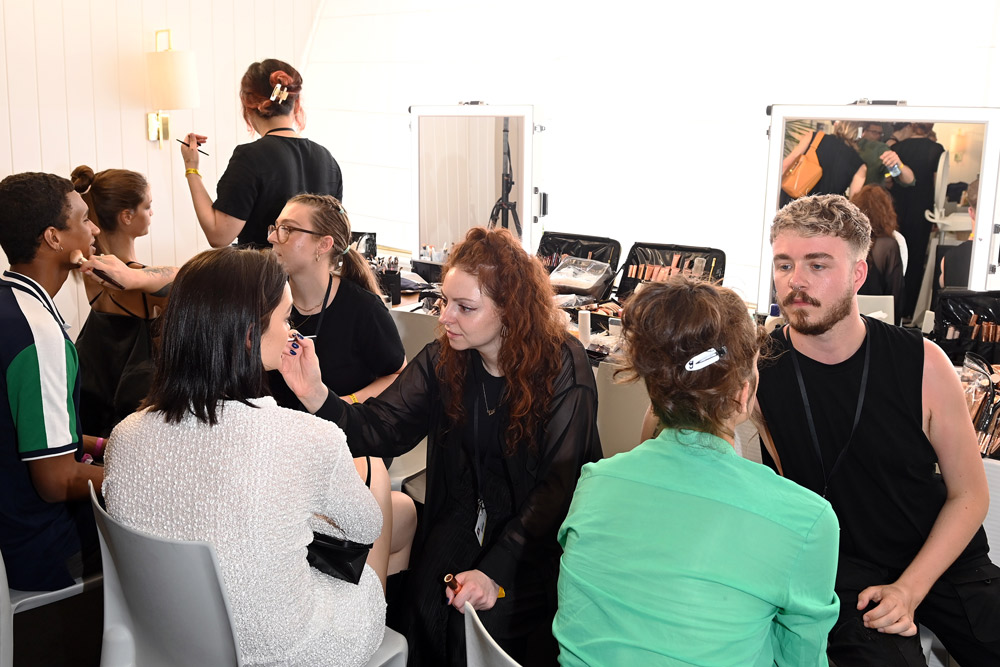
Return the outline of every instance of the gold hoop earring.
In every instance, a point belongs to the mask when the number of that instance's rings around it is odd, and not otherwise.
[[[505,338],[509,336],[509,330],[506,324],[503,324],[501,328],[500,334],[502,338]]]

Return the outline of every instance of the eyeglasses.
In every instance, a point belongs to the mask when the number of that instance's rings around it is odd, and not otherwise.
[[[317,236],[325,236],[325,234],[318,232],[282,224],[277,226],[273,225],[268,226],[267,231],[269,237],[272,233],[276,234],[277,243],[282,244],[287,242],[291,233],[296,232],[300,232]]]

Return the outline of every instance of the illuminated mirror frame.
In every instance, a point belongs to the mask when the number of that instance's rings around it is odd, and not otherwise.
[[[767,314],[771,296],[772,272],[772,256],[769,236],[771,224],[777,212],[780,197],[781,167],[784,156],[784,139],[786,120],[811,120],[828,122],[834,120],[877,121],[884,123],[905,121],[912,122],[984,124],[984,132],[980,180],[969,288],[976,291],[1000,289],[1000,274],[996,273],[1000,241],[1000,234],[994,234],[998,172],[1000,168],[1000,108],[918,107],[879,105],[817,106],[775,105],[771,107],[765,203],[763,212],[759,280],[756,307],[758,313]]]
[[[449,106],[410,106],[410,125],[412,141],[411,156],[411,189],[413,229],[411,247],[416,258],[420,245],[420,117],[506,117],[523,119],[523,142],[521,147],[523,158],[523,173],[514,172],[514,188],[518,193],[519,208],[518,213],[522,229],[522,245],[531,253],[537,240],[533,238],[534,198],[532,191],[533,176],[532,172],[533,160],[532,145],[534,132],[533,107],[529,105],[507,106],[494,106],[485,104],[471,105],[460,104]],[[487,226],[488,220],[474,221],[473,225]],[[501,196],[498,190],[496,198]]]

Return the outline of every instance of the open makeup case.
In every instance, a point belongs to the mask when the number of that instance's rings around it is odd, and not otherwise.
[[[940,292],[935,310],[935,324],[930,338],[939,344],[955,366],[962,366],[966,352],[972,352],[993,364],[1000,363],[1000,291],[975,291],[956,289],[945,289]]]
[[[603,291],[595,297],[600,300],[609,298],[613,285],[613,278],[618,269],[621,253],[621,246],[619,242],[610,238],[567,233],[546,231],[542,235],[536,252],[543,265],[550,274],[567,258],[577,258],[605,263],[610,266],[611,280],[606,281]]]
[[[721,282],[725,272],[726,257],[724,251],[714,248],[652,243],[635,243],[629,251],[621,270],[622,275],[620,280],[616,298],[620,302],[628,298],[641,282],[661,282],[678,273],[715,282]]]

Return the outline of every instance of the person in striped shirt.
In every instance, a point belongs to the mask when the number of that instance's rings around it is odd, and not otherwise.
[[[0,183],[0,244],[11,266],[0,278],[0,388],[6,400],[0,400],[0,545],[11,588],[29,590],[55,590],[72,584],[74,578],[99,565],[98,541],[88,498],[88,480],[100,489],[104,468],[83,463],[85,446],[79,423],[79,380],[77,351],[66,333],[67,326],[52,300],[76,265],[77,255],[90,256],[98,229],[88,218],[88,208],[69,180],[51,174],[26,172],[5,177]],[[99,443],[88,437],[86,447],[92,454]]]

